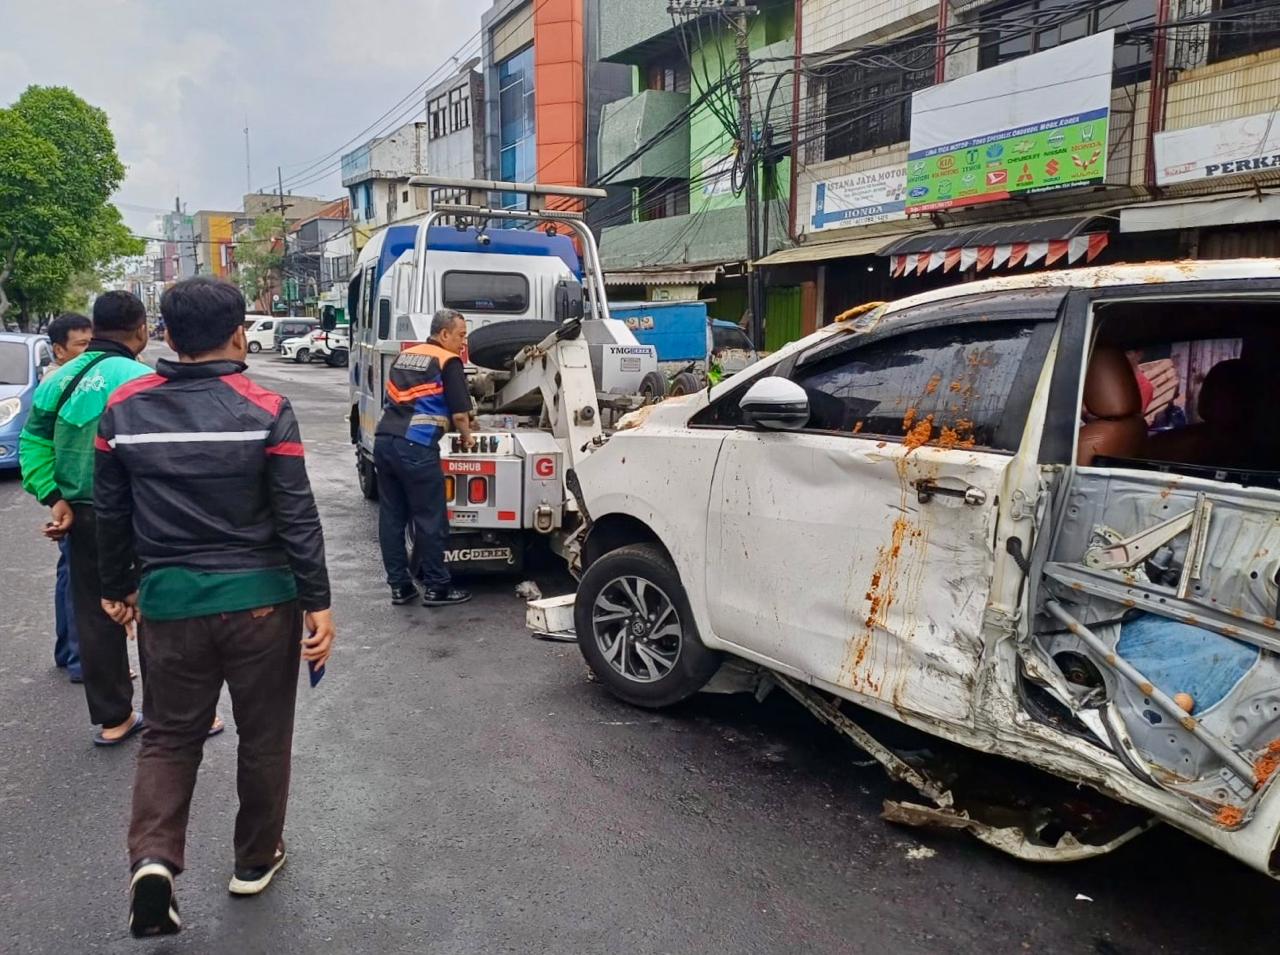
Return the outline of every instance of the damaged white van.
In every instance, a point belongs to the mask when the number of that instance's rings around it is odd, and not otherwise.
[[[964,284],[880,306],[795,343],[713,389],[643,409],[577,467],[571,481],[584,521],[571,547],[581,578],[572,609],[577,641],[593,672],[619,697],[641,706],[668,706],[730,675],[786,689],[931,798],[933,805],[891,804],[888,817],[960,827],[1024,858],[1056,860],[1098,855],[1161,819],[1211,843],[1258,870],[1280,877],[1280,629],[1280,416],[1273,377],[1280,368],[1280,260],[1244,260],[1064,270]],[[965,747],[1026,763],[1139,808],[1119,826],[992,822],[963,811],[943,778],[884,744],[858,721],[866,709]]]

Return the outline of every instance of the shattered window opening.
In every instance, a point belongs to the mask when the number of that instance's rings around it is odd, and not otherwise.
[[[1010,400],[1039,322],[997,322],[923,329],[857,347],[845,347],[798,368],[792,377],[809,395],[811,418],[808,430],[901,439],[910,449],[927,443],[944,448],[982,448],[1013,452],[1017,448],[1027,409],[1011,407]]]

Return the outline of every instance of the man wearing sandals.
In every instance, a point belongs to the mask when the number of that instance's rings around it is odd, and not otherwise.
[[[136,359],[148,343],[145,308],[140,300],[125,291],[110,291],[98,297],[93,305],[92,337],[84,352],[46,377],[35,391],[32,410],[19,441],[23,487],[52,511],[43,533],[54,541],[68,540],[71,594],[79,641],[80,666],[91,722],[102,728],[93,739],[98,746],[116,746],[142,728],[142,714],[134,711],[125,627],[111,620],[100,607],[94,506],[94,439],[108,398],[115,389],[150,373],[150,368]]]
[[[156,374],[135,380],[114,394],[99,424],[95,488],[103,610],[119,623],[138,622],[147,722],[138,759],[128,840],[131,869],[130,929],[135,936],[171,934],[181,929],[173,878],[183,870],[187,819],[206,731],[225,681],[237,716],[239,809],[235,829],[235,869],[228,889],[235,895],[253,895],[265,889],[286,859],[282,837],[289,786],[292,733],[300,656],[318,669],[328,659],[333,633],[322,531],[305,466],[298,425],[289,402],[245,377],[244,298],[235,286],[209,277],[177,282],[160,300],[168,341],[179,361],[159,361]]]

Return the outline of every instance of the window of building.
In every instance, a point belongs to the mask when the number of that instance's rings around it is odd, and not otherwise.
[[[1217,62],[1280,47],[1280,10],[1274,8],[1251,10],[1260,4],[1256,0],[1216,0],[1215,9],[1225,17],[1213,26],[1210,42],[1209,62]]]
[[[688,63],[679,58],[657,62],[643,68],[643,89],[649,90],[684,93],[690,93],[690,73]]]
[[[679,180],[657,180],[638,189],[637,209],[639,221],[650,221],[684,215],[690,213],[690,188],[688,182]]]
[[[874,60],[861,56],[828,68],[826,84],[824,160],[830,160],[905,141],[909,138],[911,92],[933,85],[936,47],[933,30],[913,34],[878,52]]]
[[[1074,0],[1019,0],[983,12],[980,17],[979,69],[984,69],[1110,29],[1117,31],[1114,59],[1113,86],[1131,85],[1149,78],[1152,50],[1150,34],[1130,35],[1129,30],[1154,24],[1155,6],[1152,0],[1121,0],[1100,6],[1080,4]]]
[[[433,140],[447,135],[448,129],[448,100],[446,96],[441,96],[429,101],[428,108],[429,138]]]
[[[434,140],[469,127],[471,121],[469,87],[459,87],[428,102],[429,137]]]
[[[408,189],[402,191],[402,202],[408,204],[410,196]]]
[[[441,280],[443,306],[466,312],[521,314],[527,311],[529,302],[529,282],[525,276],[514,273],[501,273],[458,271],[447,271]]]
[[[498,64],[499,92],[499,166],[501,179],[510,182],[532,182],[536,177],[534,75],[533,47],[529,46]],[[527,208],[527,197],[508,193],[502,196],[503,206],[509,208]]]

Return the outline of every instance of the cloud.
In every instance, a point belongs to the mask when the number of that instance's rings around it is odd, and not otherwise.
[[[117,196],[126,220],[137,231],[151,230],[156,212],[169,209],[179,194],[187,208],[238,208],[246,185],[244,127],[249,122],[254,188],[274,186],[277,163],[297,179],[296,191],[333,197],[342,193],[335,158],[303,177],[298,173],[366,127],[442,65],[451,72],[450,57],[462,47],[475,48],[481,6],[443,0],[222,0],[218,4],[135,0],[0,0],[0,106],[12,101],[28,84],[65,85],[107,112],[128,174]]]

